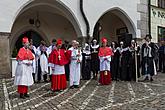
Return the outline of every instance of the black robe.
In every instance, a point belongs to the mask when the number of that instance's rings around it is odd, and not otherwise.
[[[94,76],[95,78],[95,76],[98,72],[100,67],[100,61],[98,56],[99,46],[96,50],[96,52],[94,52],[94,50],[91,45],[91,71],[93,72]]]
[[[82,70],[81,68],[82,74],[82,78],[83,80],[87,80],[91,79],[91,54],[86,54],[84,51],[82,54],[82,59],[83,57],[82,62]]]
[[[111,71],[112,76],[112,80],[117,80],[119,77],[120,79],[119,74],[119,65],[120,57],[120,53],[119,49],[115,49],[117,50],[113,50],[114,55],[112,56],[111,67],[110,71]]]
[[[159,47],[159,52],[158,50],[159,54],[159,69],[160,73],[162,70],[164,74],[165,72],[165,45]]]
[[[69,81],[69,76],[70,78],[69,74],[70,76],[70,62],[67,62],[69,63],[64,66],[65,70],[66,80]],[[63,44],[61,48],[67,50],[71,47],[71,45]]]
[[[147,56],[148,57],[144,57],[144,51],[146,47],[147,49],[147,46],[145,42],[142,46],[142,53],[141,51],[142,59],[142,75],[150,74],[152,77],[154,74],[154,57],[156,53],[155,52],[155,44],[151,42],[149,45],[151,48],[151,57]],[[145,67],[146,63],[148,65],[147,68]]]
[[[130,67],[130,72],[132,73],[131,77],[131,81],[132,80],[136,81],[136,65],[137,67],[137,76],[139,79],[140,75],[140,52],[139,54],[140,50],[140,47],[138,46],[136,51],[134,47],[130,47],[131,49],[130,48],[131,52],[131,56],[130,60],[131,58]],[[137,62],[135,62],[135,51],[136,53]]]
[[[132,77],[132,73],[131,66],[132,66],[131,62],[132,58],[131,60],[132,55],[130,51],[129,50],[128,48],[127,50],[122,52],[121,63],[121,80],[126,81],[131,81]]]

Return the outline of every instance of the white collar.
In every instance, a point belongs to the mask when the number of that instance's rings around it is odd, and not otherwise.
[[[98,48],[100,46],[98,45],[93,45],[90,47],[94,48]]]

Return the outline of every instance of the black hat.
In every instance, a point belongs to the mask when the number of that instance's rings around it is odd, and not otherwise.
[[[151,38],[152,40],[152,36],[149,34],[147,34],[145,38],[145,40],[148,36],[150,40]]]
[[[65,40],[64,42],[65,44],[69,44],[69,41]]]
[[[52,39],[52,43],[56,42],[56,39]]]

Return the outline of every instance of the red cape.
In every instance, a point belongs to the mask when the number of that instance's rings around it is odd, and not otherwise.
[[[33,54],[32,53],[29,49],[26,49],[24,47],[20,48],[20,49],[17,56],[17,60],[33,60],[34,58]]]
[[[101,57],[109,56],[113,55],[112,50],[108,47],[100,47],[99,52],[98,56],[99,55]]]
[[[54,64],[63,66],[64,65],[68,64],[70,60],[71,55],[71,51],[63,50],[65,49],[60,49],[60,51],[58,54],[58,52],[55,48],[51,53],[48,59],[48,62]],[[59,54],[60,52],[61,59],[59,61]]]

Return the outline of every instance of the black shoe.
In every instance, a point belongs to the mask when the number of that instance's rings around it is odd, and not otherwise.
[[[148,76],[146,77],[145,77],[144,81],[148,81],[149,80]]]
[[[152,77],[150,79],[151,82],[154,81]]]
[[[41,83],[41,81],[39,80],[35,83]]]
[[[74,85],[74,88],[79,88],[79,86],[78,85]]]
[[[46,83],[50,82],[48,80],[44,80],[45,84]]]
[[[161,72],[161,70],[159,70],[156,72]]]
[[[70,86],[70,89],[74,89],[74,86]]]
[[[30,96],[26,93],[25,92],[24,97],[25,97],[29,98]]]
[[[22,99],[26,99],[25,98],[24,94],[20,94],[20,98]]]

